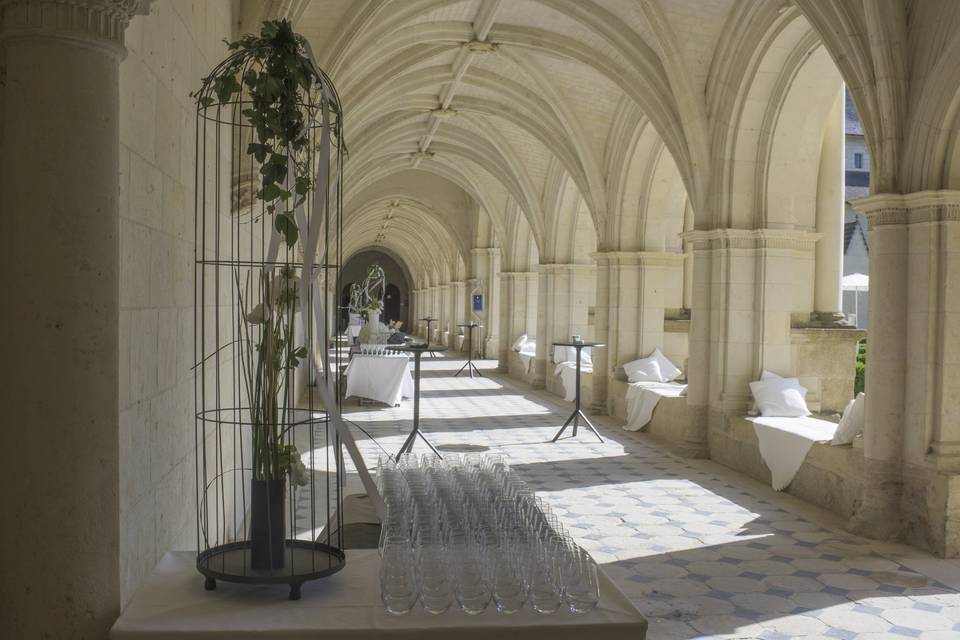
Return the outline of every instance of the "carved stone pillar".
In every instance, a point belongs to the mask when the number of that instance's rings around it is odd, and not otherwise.
[[[684,254],[664,252],[633,252],[609,251],[592,254],[597,263],[596,303],[594,339],[608,344],[607,349],[598,349],[593,352],[594,374],[592,378],[594,402],[596,411],[610,412],[606,393],[608,381],[624,363],[647,355],[657,347],[682,366],[684,357],[669,352],[664,343],[664,309],[679,307],[682,303],[683,270]]]
[[[905,536],[908,541],[949,557],[960,556],[960,342],[960,191],[931,191],[906,194],[877,194],[853,203],[868,219],[870,247],[870,284],[864,443],[865,480],[862,508],[850,523],[853,529],[879,538]]]
[[[793,300],[799,285],[809,282],[813,275],[814,246],[820,235],[807,232],[763,229],[755,230],[719,229],[689,232],[683,235],[694,249],[694,263],[690,352],[688,368],[688,406],[692,424],[688,435],[689,447],[701,454],[706,454],[709,430],[724,430],[728,416],[745,413],[751,400],[749,382],[758,378],[763,368],[785,375],[792,374],[791,315],[802,302]]]
[[[569,340],[571,335],[578,334],[589,340],[588,309],[595,301],[595,269],[594,265],[574,264],[539,264],[537,345],[532,384],[535,388],[546,388],[548,377],[552,378],[553,341]]]
[[[499,361],[498,372],[509,373],[512,344],[521,335],[525,333],[535,338],[537,319],[536,309],[537,297],[537,272],[500,272],[500,296]]]
[[[0,454],[9,479],[0,489],[6,525],[0,529],[4,579],[0,583],[0,618],[7,638],[104,638],[120,608],[118,475],[119,471],[119,301],[118,176],[119,154],[119,63],[124,54],[123,32],[140,3],[131,1],[5,1],[0,2],[0,44],[6,52],[1,121],[3,151],[0,155],[0,265],[10,292],[4,304],[2,359],[10,369],[1,388],[6,423]]]

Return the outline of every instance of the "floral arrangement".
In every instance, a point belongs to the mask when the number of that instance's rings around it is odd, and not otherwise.
[[[246,393],[250,404],[250,416],[253,434],[253,478],[259,480],[279,479],[289,474],[293,482],[301,487],[307,484],[308,477],[299,452],[294,444],[284,444],[283,439],[294,420],[286,403],[282,402],[288,388],[292,372],[308,354],[306,347],[294,345],[294,319],[299,307],[299,278],[293,268],[283,267],[274,274],[260,273],[258,287],[262,301],[248,309],[246,302],[251,297],[249,277],[245,287],[241,287],[239,273],[236,274],[237,296],[245,322],[242,327],[242,341],[246,346],[241,364]]]

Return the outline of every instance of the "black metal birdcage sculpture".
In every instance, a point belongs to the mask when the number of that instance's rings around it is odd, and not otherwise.
[[[283,21],[265,23],[259,35],[248,35],[230,45],[231,54],[213,70],[196,93],[195,344],[196,425],[197,567],[211,590],[221,581],[290,584],[290,599],[298,599],[303,582],[333,574],[344,566],[343,533],[335,523],[342,510],[342,442],[331,416],[339,416],[339,353],[332,347],[328,292],[336,292],[342,241],[342,194],[344,152],[341,104],[331,80],[315,65],[307,43]]]

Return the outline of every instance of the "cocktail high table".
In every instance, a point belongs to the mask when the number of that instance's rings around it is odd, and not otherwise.
[[[397,455],[401,455],[412,450],[415,439],[419,436],[423,441],[436,455],[442,459],[442,455],[420,430],[420,414],[419,410],[421,370],[421,358],[424,352],[447,351],[446,347],[431,345],[427,344],[420,346],[413,345],[398,347],[395,350],[413,354],[415,362],[414,373],[414,406],[413,429],[403,444]]]
[[[432,323],[440,321],[436,318],[425,317],[418,320],[427,324],[426,339],[428,346],[432,338]],[[431,354],[432,357],[436,358],[435,350],[430,349],[432,350],[428,350]]]
[[[473,355],[472,338],[473,330],[481,325],[475,323],[459,324],[457,327],[468,329],[467,343],[468,341],[468,358],[467,363],[453,376],[456,377],[466,369],[467,369],[470,378],[473,378],[474,374],[483,377],[482,375],[472,361]]]
[[[607,346],[602,343],[580,342],[554,342],[552,346],[572,347],[576,349],[576,382],[575,407],[574,411],[566,421],[561,429],[551,441],[556,442],[571,422],[573,423],[572,437],[576,437],[581,419],[585,426],[597,436],[600,442],[604,442],[602,437],[586,416],[581,409],[581,356],[583,347],[598,348]]]

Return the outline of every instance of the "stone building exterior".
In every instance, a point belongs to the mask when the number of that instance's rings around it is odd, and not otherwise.
[[[960,13],[954,0],[692,0],[342,1],[268,0],[0,0],[0,266],[6,285],[2,356],[8,372],[0,397],[7,410],[2,446],[4,518],[0,615],[12,638],[102,636],[166,549],[194,547],[192,316],[195,110],[188,93],[226,52],[223,41],[257,29],[263,19],[287,17],[306,38],[343,97],[350,148],[342,262],[372,247],[388,251],[411,274],[410,319],[435,316],[448,336],[471,314],[471,294],[484,296],[482,343],[502,371],[536,388],[559,392],[550,342],[575,334],[604,342],[584,383],[589,405],[599,413],[622,413],[626,388],[622,365],[659,347],[684,369],[689,386],[663,439],[674,451],[754,475],[755,443],[743,420],[752,401],[748,384],[766,370],[801,378],[815,411],[839,412],[851,396],[856,332],[845,324],[840,282],[845,254],[869,246],[871,360],[863,443],[820,458],[796,494],[835,512],[853,533],[911,544],[948,558],[960,557],[960,245]],[[848,142],[845,85],[861,119],[863,148]],[[521,333],[537,338],[530,369],[521,368],[510,345]],[[869,188],[853,199],[844,189],[849,164],[869,171]],[[392,233],[377,239],[387,216]]]
[[[869,274],[869,247],[866,217],[856,211],[850,203],[869,194],[870,163],[869,152],[864,136],[863,128],[850,95],[847,91],[845,101],[845,194],[843,268],[843,275],[862,274]],[[866,329],[867,325],[869,291],[848,288],[843,291],[842,310],[852,324],[861,329]]]

